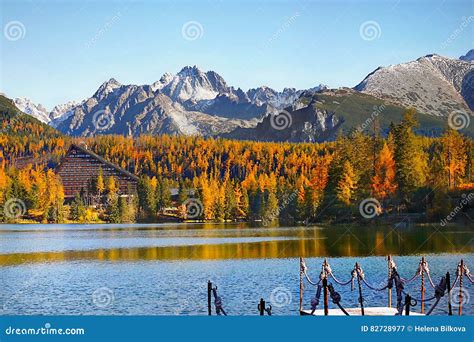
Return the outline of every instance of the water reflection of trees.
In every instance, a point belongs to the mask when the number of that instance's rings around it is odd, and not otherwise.
[[[55,252],[24,253],[0,255],[0,265],[8,265],[29,262],[37,262],[75,260],[85,259],[110,261],[131,260],[166,260],[187,259],[192,260],[278,258],[324,256],[333,257],[379,255],[393,254],[398,255],[441,253],[472,253],[474,249],[471,232],[466,229],[454,229],[450,231],[438,232],[432,229],[418,228],[406,230],[397,230],[389,228],[379,228],[375,231],[364,228],[356,228],[348,226],[329,229],[295,229],[293,236],[299,239],[255,242],[155,247],[107,249]]]

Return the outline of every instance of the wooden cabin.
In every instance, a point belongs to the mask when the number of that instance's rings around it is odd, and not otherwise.
[[[105,184],[110,176],[113,176],[118,183],[119,191],[119,195],[124,196],[130,195],[136,192],[138,177],[116,165],[106,160],[93,152],[82,146],[72,144],[65,155],[62,159],[56,171],[61,178],[64,190],[65,200],[70,200],[74,198],[77,193],[82,194],[86,194],[90,192],[91,186],[98,176],[100,168],[102,170],[103,176]]]

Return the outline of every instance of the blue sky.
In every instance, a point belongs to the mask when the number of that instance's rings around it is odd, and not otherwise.
[[[435,53],[456,58],[474,47],[474,2],[469,0],[441,1],[437,0],[319,1],[226,1],[220,0],[170,1],[74,1],[0,0],[2,35],[0,39],[1,84],[0,90],[10,97],[25,96],[50,108],[57,104],[72,100],[79,100],[91,96],[101,83],[112,77],[125,84],[149,84],[159,79],[164,72],[177,73],[184,65],[196,65],[205,70],[215,70],[230,84],[247,90],[264,84],[279,90],[285,87],[308,88],[323,82],[331,87],[354,86],[376,67],[408,61],[430,53]],[[11,30],[12,23],[20,22],[20,40]],[[183,34],[183,27],[190,22],[191,35]],[[193,28],[197,30],[197,36],[192,36]]]

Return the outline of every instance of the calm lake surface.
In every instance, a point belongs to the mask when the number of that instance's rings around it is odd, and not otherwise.
[[[422,254],[427,257],[433,280],[437,284],[441,276],[450,271],[453,280],[457,263],[463,258],[469,268],[474,271],[474,228],[469,226],[435,227],[431,226],[403,228],[351,225],[332,227],[253,227],[246,224],[165,224],[135,225],[0,225],[0,303],[3,314],[88,315],[199,315],[207,313],[207,280],[214,282],[223,301],[223,306],[230,315],[258,315],[257,304],[261,297],[272,303],[274,315],[297,315],[299,306],[299,256],[305,257],[310,277],[317,280],[323,260],[327,257],[335,275],[343,281],[348,280],[356,261],[361,264],[368,282],[378,287],[385,285],[387,274],[386,255],[392,254],[402,277],[409,278],[415,274]],[[365,306],[387,305],[387,291],[375,292],[363,286]],[[351,287],[335,285],[345,307],[357,307],[357,291],[351,291]],[[304,307],[308,309],[316,288],[305,283]],[[420,279],[406,286],[406,292],[419,298]],[[465,297],[474,295],[473,285],[464,277]],[[446,295],[435,310],[435,314],[443,314],[447,310]],[[463,305],[463,314],[474,314],[472,300]],[[431,297],[434,291],[428,284],[426,298]]]

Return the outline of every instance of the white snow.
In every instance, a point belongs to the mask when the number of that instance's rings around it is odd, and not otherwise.
[[[23,112],[39,120],[44,123],[48,124],[54,127],[56,127],[57,122],[64,121],[63,115],[68,112],[73,108],[80,104],[80,102],[74,101],[70,101],[66,103],[55,106],[50,113],[43,105],[33,103],[30,99],[26,98],[15,98],[14,103],[17,108]],[[70,112],[69,116],[73,114]]]
[[[185,112],[174,110],[169,111],[169,115],[173,120],[176,125],[183,134],[188,135],[192,135],[199,134],[199,131],[196,126],[195,126],[190,122],[189,122]]]
[[[17,108],[23,112],[39,120],[44,123],[49,123],[50,119],[49,114],[45,107],[40,104],[34,104],[30,99],[24,98],[15,98],[14,103]]]

